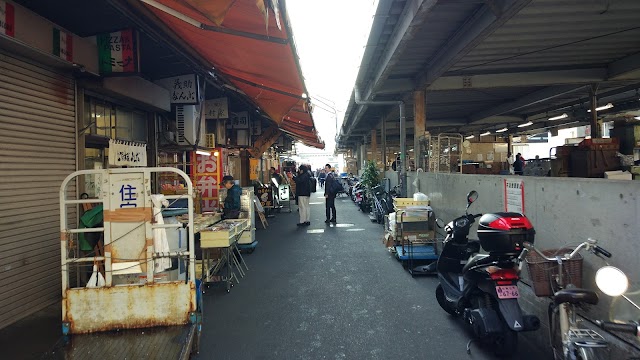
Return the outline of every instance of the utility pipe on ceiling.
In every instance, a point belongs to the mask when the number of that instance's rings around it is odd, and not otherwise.
[[[360,99],[358,87],[354,87],[354,95],[355,103],[361,106],[365,105],[370,106],[382,106],[395,105],[399,106],[400,130],[400,162],[396,167],[398,173],[401,186],[401,197],[406,197],[407,193],[406,174],[405,162],[406,156],[406,128],[405,124],[406,120],[405,115],[405,103],[402,101],[373,101]]]

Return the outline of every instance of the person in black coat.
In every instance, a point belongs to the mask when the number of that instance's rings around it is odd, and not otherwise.
[[[336,176],[331,170],[331,165],[326,163],[325,169],[328,174],[325,181],[325,190],[324,195],[326,199],[326,218],[325,223],[329,224],[330,222],[337,223],[336,214],[335,199],[338,193],[331,191],[334,182],[339,181]]]
[[[296,226],[306,226],[310,225],[310,207],[309,203],[311,191],[311,181],[310,174],[307,167],[304,164],[299,167],[298,175],[294,179],[296,186],[296,195],[298,200],[299,210],[299,217],[300,221]]]
[[[524,164],[524,160],[520,153],[516,154],[515,160],[513,164],[514,172],[517,175],[523,175]]]

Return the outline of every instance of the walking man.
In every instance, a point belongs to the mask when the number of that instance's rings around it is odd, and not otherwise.
[[[331,172],[331,167],[330,163],[325,165],[325,170],[327,173],[325,181],[325,188],[324,195],[326,199],[326,218],[325,223],[331,223],[329,222],[337,223],[336,216],[335,200],[337,193],[334,189],[339,185],[338,180],[335,176],[335,174]]]
[[[306,226],[310,225],[310,207],[309,203],[311,190],[311,183],[310,173],[308,169],[305,165],[300,165],[298,175],[294,179],[296,186],[296,194],[298,202],[299,208],[299,217],[300,221],[296,226]]]

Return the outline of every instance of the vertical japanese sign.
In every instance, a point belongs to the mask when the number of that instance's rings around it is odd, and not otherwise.
[[[156,83],[171,92],[171,102],[174,104],[199,104],[199,92],[198,75],[193,74],[192,74],[178,76],[157,80]]]
[[[505,179],[504,181],[505,211],[510,212],[515,212],[524,214],[525,210],[524,189],[524,181],[519,179]]]
[[[116,32],[98,35],[97,40],[99,60],[99,67],[101,75],[106,75],[114,73],[135,73],[139,71],[138,66],[138,44],[136,31],[129,29]]]
[[[229,119],[228,104],[228,99],[225,97],[221,98],[211,99],[205,101],[205,109],[206,119]]]
[[[0,33],[10,37],[15,37],[15,14],[14,5],[5,1],[0,1]]]
[[[203,201],[202,211],[215,211],[218,207],[218,193],[222,170],[221,157],[222,151],[217,151],[220,155],[217,157],[213,155],[209,156],[192,153],[192,162],[196,164],[192,169],[192,176],[195,187],[201,192]]]
[[[60,30],[56,28],[53,28],[53,55],[54,55],[71,62],[73,61],[73,38],[72,34]]]

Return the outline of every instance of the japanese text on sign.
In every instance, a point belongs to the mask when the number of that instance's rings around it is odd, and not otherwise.
[[[197,165],[194,168],[192,176],[193,176],[195,186],[200,192],[202,196],[202,211],[215,211],[218,206],[218,197],[220,178],[220,157],[201,155],[193,153],[194,158]]]
[[[130,29],[116,32],[98,35],[97,40],[99,60],[99,67],[101,74],[122,73],[132,73],[138,71],[138,57],[137,38],[134,30]]]
[[[515,179],[504,179],[505,197],[505,211],[509,212],[513,212],[520,213],[524,214],[525,209],[524,202],[524,181]]]
[[[225,119],[229,118],[228,107],[228,99],[225,97],[221,98],[205,100],[205,109],[206,119]]]
[[[198,77],[194,74],[190,74],[158,80],[156,83],[171,92],[171,102],[175,104],[197,104],[199,101],[199,94]]]
[[[137,199],[137,193],[135,192],[136,188],[129,184],[123,184],[119,192],[120,196],[121,203],[120,204],[120,208],[131,207],[137,207],[137,204],[135,202]]]
[[[257,190],[258,196],[260,202],[263,207],[268,208],[273,207],[273,192],[271,187],[266,187],[268,188],[260,188]]]
[[[109,164],[117,166],[147,166],[147,153],[146,144],[138,144],[130,142],[126,142],[117,140],[110,140],[109,145]]]
[[[249,116],[248,112],[240,112],[236,114],[235,114],[231,117],[230,121],[227,122],[227,128],[240,129],[248,129],[249,127]]]

